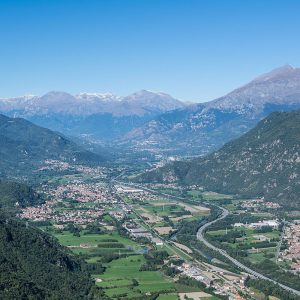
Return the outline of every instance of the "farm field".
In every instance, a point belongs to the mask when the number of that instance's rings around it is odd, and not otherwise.
[[[218,200],[229,199],[233,199],[233,196],[225,194],[218,193],[214,192],[202,192],[202,196],[204,200],[209,201]]]
[[[126,294],[128,297],[139,296],[143,293],[152,292],[159,292],[166,291],[175,292],[175,285],[171,280],[165,277],[158,271],[140,271],[141,266],[146,262],[142,255],[133,255],[115,260],[105,265],[106,269],[104,273],[95,277],[99,278],[103,281],[96,283],[102,287],[107,295],[111,297]]]
[[[91,246],[96,246],[99,244],[113,240],[117,243],[121,243],[125,245],[126,246],[138,246],[135,242],[120,236],[117,232],[114,232],[110,234],[84,234],[84,232],[78,237],[79,236],[74,236],[72,232],[66,231],[61,232],[63,233],[54,234],[54,235],[59,241],[62,245],[67,246],[78,246],[78,247],[82,244],[88,244]]]
[[[61,232],[53,234],[59,241],[63,245],[69,247],[72,252],[84,255],[85,259],[88,264],[96,264],[101,262],[104,254],[110,255],[111,254],[120,255],[120,257],[109,262],[102,262],[105,272],[98,274],[93,274],[92,277],[96,280],[96,284],[102,288],[107,296],[114,298],[125,296],[129,298],[139,297],[146,293],[161,292],[174,293],[168,296],[164,299],[177,299],[175,285],[171,278],[166,277],[159,271],[140,271],[141,267],[146,261],[143,255],[145,248],[137,243],[127,238],[120,236],[116,231],[109,234],[88,234],[84,231],[81,232],[79,237],[70,232],[65,230]],[[121,255],[126,253],[126,257]]]
[[[116,231],[108,234],[83,234],[86,232],[82,232],[79,236],[74,236],[72,232],[66,231],[62,231],[61,233],[57,233],[53,234],[59,241],[61,245],[67,246],[70,250],[76,254],[80,254],[85,255],[87,263],[96,263],[100,261],[103,255],[119,255],[126,254],[130,255],[132,254],[139,253],[138,254],[147,252],[149,250],[147,248],[143,247],[131,240],[123,237],[119,235]]]
[[[175,300],[179,299],[177,294],[173,293],[169,294],[160,294],[158,298],[156,299],[161,300]]]
[[[184,209],[181,207],[176,205],[176,203],[160,202],[155,202],[144,205],[142,207],[150,213],[160,216],[167,216],[171,214],[177,215],[175,214],[184,212]]]
[[[140,217],[131,216],[131,219],[138,223],[143,227],[146,226],[150,230],[154,230],[158,235],[163,236],[167,236],[176,230],[178,226],[183,220],[192,221],[196,219],[200,219],[201,217],[206,216],[210,213],[210,209],[199,205],[194,205],[179,201],[172,201],[164,200],[166,201],[159,200],[161,201],[153,201],[142,204],[134,204],[133,206],[135,213]],[[141,224],[141,218],[143,221]]]
[[[253,263],[259,263],[263,261],[270,255],[272,255],[273,259],[275,257],[276,249],[276,247],[267,247],[269,248],[258,249],[257,252],[255,251],[248,256],[249,260]]]

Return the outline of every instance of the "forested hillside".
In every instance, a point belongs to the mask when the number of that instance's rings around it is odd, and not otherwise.
[[[0,154],[1,158],[0,163],[0,176],[3,175],[12,174],[16,177],[19,173],[23,174],[29,171],[33,166],[37,166],[43,161],[47,159],[54,159],[69,162],[77,163],[98,164],[103,161],[102,157],[84,149],[62,135],[47,129],[35,125],[23,119],[15,118],[10,118],[0,114]]]
[[[81,261],[72,255],[66,253],[66,249],[59,245],[57,241],[48,235],[37,229],[26,226],[25,223],[10,219],[0,212],[0,299],[12,300],[19,299],[86,299],[91,287],[91,282],[88,274],[83,271],[81,265]]]
[[[159,169],[144,174],[135,179],[138,181],[159,182],[176,181],[186,184],[197,184],[202,186],[206,189],[226,193],[237,194],[248,197],[264,196],[269,200],[278,202],[293,207],[300,207],[300,201],[300,111],[280,113],[273,113],[268,117],[260,122],[256,127],[240,138],[228,143],[219,150],[206,157],[187,162],[176,162]]]
[[[36,193],[32,188],[24,184],[19,183],[0,180],[0,208],[23,207],[38,204],[42,202],[41,196]]]

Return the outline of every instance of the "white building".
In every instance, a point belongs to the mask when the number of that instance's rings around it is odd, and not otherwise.
[[[255,229],[265,227],[273,227],[271,228],[276,229],[278,228],[280,223],[276,220],[264,220],[264,221],[256,223],[253,223],[249,224],[249,227]]]

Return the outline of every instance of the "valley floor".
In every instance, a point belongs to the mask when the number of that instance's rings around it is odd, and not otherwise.
[[[209,250],[196,239],[197,229],[210,219],[216,217],[218,213],[215,207],[221,205],[231,213],[227,218],[209,227],[205,234],[207,239],[233,255],[254,266],[271,264],[276,276],[280,277],[280,270],[288,270],[292,285],[297,272],[297,256],[288,254],[297,242],[290,238],[290,232],[296,229],[292,216],[286,226],[282,227],[280,212],[280,207],[260,199],[239,199],[235,196],[203,191],[199,186],[183,187],[172,185],[133,185],[119,181],[110,174],[118,174],[114,170],[83,168],[76,172],[52,176],[40,186],[40,192],[44,193],[48,199],[45,204],[23,209],[20,216],[53,235],[63,245],[86,261],[88,270],[95,281],[96,285],[102,289],[107,297],[114,299],[143,299],[222,299],[230,297],[234,299],[260,299],[256,284],[247,282],[247,275],[236,268],[217,254]],[[266,227],[262,222],[269,222]]]

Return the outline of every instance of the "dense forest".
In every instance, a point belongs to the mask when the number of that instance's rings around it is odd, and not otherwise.
[[[5,208],[24,207],[42,203],[43,200],[41,196],[34,191],[33,189],[25,184],[7,181],[0,180],[0,208]]]
[[[92,285],[89,274],[84,269],[83,262],[69,253],[67,253],[67,249],[63,247],[52,237],[38,229],[33,228],[22,222],[9,218],[1,211],[0,218],[0,299],[87,299]]]

